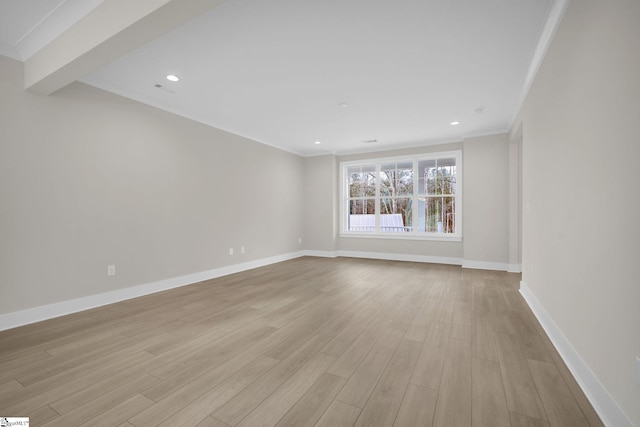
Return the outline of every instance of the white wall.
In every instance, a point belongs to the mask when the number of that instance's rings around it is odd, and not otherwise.
[[[583,384],[590,384],[587,393],[596,398],[595,404],[609,419],[610,425],[624,425],[624,417],[616,418],[616,405],[633,425],[640,426],[640,386],[634,382],[635,356],[640,356],[640,283],[637,266],[640,249],[640,141],[640,2],[633,0],[582,0],[571,2],[524,104],[517,127],[521,125],[523,132],[523,286],[538,305],[538,315],[547,318],[547,324],[558,343],[565,345],[565,352],[574,368],[581,368]]]
[[[464,259],[467,264],[473,262],[501,265],[509,262],[509,145],[508,134],[502,134],[482,137],[471,138],[464,141],[463,152],[463,167],[464,171],[463,180],[463,226],[464,237],[463,254]]]
[[[23,65],[0,55],[0,256],[0,315],[59,302],[293,252],[301,249],[297,239],[303,235],[303,158],[77,83],[47,97],[31,94],[23,89]],[[107,264],[116,264],[117,276],[106,277]],[[228,254],[229,247],[235,247],[235,256]],[[240,254],[239,246],[245,246],[246,254]]]
[[[304,212],[304,247],[318,252],[333,252],[337,251],[338,215],[338,200],[337,191],[338,185],[337,158],[333,155],[326,155],[322,156],[310,157],[305,158],[305,192],[306,198]]]

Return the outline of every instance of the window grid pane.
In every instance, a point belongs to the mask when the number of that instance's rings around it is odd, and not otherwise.
[[[443,233],[448,234],[455,233],[456,221],[455,198],[450,196],[446,197],[440,196],[442,197],[426,197],[424,221],[425,221],[424,228],[425,232],[438,233]]]
[[[375,198],[369,198],[367,199],[349,200],[348,231],[353,231],[370,232],[375,231]]]
[[[448,159],[439,159],[419,162],[419,169],[421,173],[420,178],[420,194],[433,195],[454,195],[456,192],[456,170],[455,159]]]
[[[388,196],[395,197],[404,195],[405,196],[411,196],[413,193],[413,162],[403,161],[405,162],[386,163],[381,165],[380,180],[380,188],[381,196]]]
[[[381,198],[380,231],[383,232],[412,232],[412,199],[407,197],[397,198]]]
[[[375,197],[376,180],[375,165],[367,165],[365,166],[361,166],[348,168],[349,197]]]

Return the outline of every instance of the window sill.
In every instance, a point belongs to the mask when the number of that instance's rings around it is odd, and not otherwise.
[[[407,233],[364,233],[342,232],[339,235],[340,238],[348,238],[383,239],[406,240],[438,241],[457,242],[462,242],[462,236],[452,236],[431,234],[419,235]]]

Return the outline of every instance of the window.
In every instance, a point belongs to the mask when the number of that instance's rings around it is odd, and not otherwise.
[[[346,162],[341,164],[342,176],[342,235],[408,238],[461,239],[461,150],[409,158],[380,159],[356,162]]]

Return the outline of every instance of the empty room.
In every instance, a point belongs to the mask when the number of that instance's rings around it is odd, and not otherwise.
[[[640,280],[634,265],[640,257],[640,4],[639,0],[275,0],[0,0],[0,424],[42,426],[490,426],[640,426]]]

